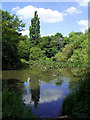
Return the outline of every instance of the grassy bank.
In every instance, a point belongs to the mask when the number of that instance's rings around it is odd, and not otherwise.
[[[69,95],[65,98],[62,106],[63,110],[62,108],[62,115],[71,115],[77,117],[81,119],[89,119],[89,95],[88,97],[89,93],[88,95],[89,87],[89,73],[86,73],[81,79],[79,83],[79,88],[75,91]]]

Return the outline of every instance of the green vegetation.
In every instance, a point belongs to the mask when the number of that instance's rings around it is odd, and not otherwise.
[[[35,60],[33,61],[39,60],[45,58],[45,56],[44,51],[43,51],[38,47],[33,47],[30,49],[30,53],[29,58],[31,60]]]
[[[25,24],[22,23],[16,15],[11,15],[6,11],[2,11],[2,46],[3,44],[2,51],[2,61],[3,69],[15,69],[19,67],[23,64],[38,65],[38,66],[43,68],[44,69],[54,69],[58,71],[62,68],[66,68],[67,67],[72,68],[72,72],[75,77],[81,75],[84,73],[81,71],[85,71],[89,65],[88,56],[88,35],[90,31],[90,30],[86,31],[85,34],[84,34],[80,32],[74,32],[74,31],[69,34],[69,37],[63,37],[62,33],[57,33],[54,35],[42,37],[40,37],[40,22],[38,16],[37,11],[35,11],[34,16],[31,21],[31,26],[29,27],[30,33],[30,39],[26,36],[21,36],[23,35],[19,32],[22,31]],[[89,87],[88,81],[87,74],[86,74],[83,81],[83,78],[81,79],[79,88],[77,88],[78,90],[67,96],[63,104],[63,114],[69,114],[77,116],[80,118],[88,118],[88,96],[87,92]],[[30,117],[32,116],[31,110],[29,111],[26,109],[21,101],[21,96],[20,96],[14,92],[9,92],[7,87],[3,87],[3,117],[24,117],[20,115],[22,115]],[[82,74],[79,75],[78,72],[75,68],[80,68],[80,73]],[[22,110],[25,109],[24,111]]]
[[[25,41],[21,40],[20,40],[18,44],[18,48],[17,46],[18,50],[18,53],[19,57],[24,59],[28,61],[29,59],[30,49],[28,43],[29,42],[27,42],[24,40]]]
[[[62,51],[56,54],[55,57],[57,60],[58,61],[62,61],[60,62],[64,61],[69,62],[71,63],[73,67],[87,67],[88,59],[88,34],[85,34],[77,35],[75,32],[74,36],[70,36],[69,41],[71,42],[69,44],[65,45],[65,46],[62,50]]]
[[[59,68],[67,66],[70,67],[76,67],[85,68],[87,67],[88,59],[88,31],[84,34],[80,32],[71,32],[69,35],[69,37],[62,37],[64,36],[60,33],[56,33],[55,35],[50,36],[40,37],[40,22],[38,16],[37,11],[35,11],[34,16],[31,21],[31,26],[29,27],[30,33],[30,38],[29,38],[26,36],[22,36],[20,32],[25,25],[20,21],[18,17],[14,15],[10,15],[6,10],[6,12],[2,11],[2,35],[3,37],[2,42],[3,46],[2,53],[3,65],[3,69],[13,69],[19,67],[20,63],[20,59],[24,59],[26,60],[31,62],[29,63],[36,63],[37,61],[38,65],[40,62],[44,64],[46,60],[46,67],[48,62],[52,68]],[[10,33],[12,34],[7,34]]]
[[[10,15],[7,11],[3,12],[5,11],[2,11],[2,47],[3,45],[2,50],[2,65],[3,69],[13,69],[17,67],[20,63],[20,58],[19,60],[18,53],[17,44],[21,36],[21,33],[18,32],[21,31],[25,25],[22,23],[16,15]]]
[[[12,119],[17,118],[21,118],[19,119],[24,118],[36,118],[35,115],[34,111],[32,111],[31,107],[26,107],[23,103],[21,95],[20,96],[17,92],[16,94],[15,91],[11,91],[10,93],[7,82],[5,81],[3,88],[2,97],[2,117],[3,119],[10,118]]]
[[[31,25],[29,29],[30,31],[30,39],[32,46],[34,46],[38,44],[39,43],[40,35],[40,22],[38,16],[37,11],[35,11],[34,16],[34,17],[31,21]]]
[[[88,95],[89,89],[89,75],[90,73],[88,73],[84,74],[84,75],[81,79],[80,83],[79,84],[79,88],[72,93],[68,95],[67,96],[64,100],[62,107],[63,108],[62,113],[62,115],[68,115],[75,116],[81,119],[89,119],[89,93]]]
[[[19,67],[20,63],[20,59],[24,59],[28,61],[30,61],[30,63],[36,63],[41,65],[41,64],[45,66],[45,64],[47,69],[48,67],[46,66],[52,66],[49,68],[56,68],[69,67],[76,67],[85,68],[87,67],[88,59],[88,32],[87,32],[84,34],[80,32],[71,32],[69,35],[69,37],[62,37],[64,36],[60,33],[57,33],[53,36],[54,35],[50,36],[40,37],[40,22],[38,16],[37,11],[35,11],[34,16],[31,21],[31,25],[29,29],[30,31],[30,38],[29,38],[26,36],[22,36],[20,32],[19,31],[23,29],[21,28],[25,26],[24,25],[21,20],[20,22],[18,18],[18,17],[14,15],[11,16],[8,12],[4,12],[3,10],[2,15],[2,20],[3,18],[2,27],[2,32],[3,40],[2,38],[3,49],[2,53],[3,57],[3,69],[13,69]],[[10,32],[13,33],[9,35],[6,33]]]

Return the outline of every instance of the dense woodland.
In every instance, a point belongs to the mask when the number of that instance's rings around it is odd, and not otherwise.
[[[30,38],[29,38],[26,36],[22,36],[21,31],[24,29],[25,25],[16,15],[11,15],[6,11],[2,11],[2,68],[5,69],[14,69],[21,68],[24,62],[28,62],[30,65],[37,64],[40,66],[41,66],[46,69],[57,69],[61,68],[66,67],[80,68],[85,70],[89,67],[88,60],[88,35],[89,31],[86,31],[85,34],[81,32],[77,32],[71,31],[73,32],[69,33],[68,37],[63,37],[61,31],[57,33],[54,35],[41,37],[40,32],[40,19],[38,16],[37,11],[35,11],[34,16],[31,20],[31,25],[29,28],[30,34]],[[65,112],[64,110],[63,113],[64,114],[71,114],[67,111],[71,110],[68,108],[71,107],[74,103],[78,101],[78,99],[73,97],[72,98],[74,98],[74,102],[70,104],[72,105],[70,106],[65,106],[67,103],[66,101],[70,101],[71,97],[70,99],[69,96],[65,102],[64,106]],[[77,107],[72,111],[74,111],[74,115],[75,115],[79,116],[76,111],[74,110],[77,110]],[[87,86],[88,82],[85,83],[87,83],[84,89],[88,88]],[[83,110],[84,112],[87,111],[87,107]],[[78,106],[81,108],[78,108],[79,109],[83,108],[82,107],[83,106]],[[85,117],[89,116],[87,115],[88,116],[83,116]],[[86,97],[89,95],[85,94],[87,95]],[[81,105],[83,104],[82,102]],[[85,105],[87,104],[86,102]]]
[[[30,38],[29,38],[26,36],[21,36],[23,35],[19,32],[22,31],[24,29],[25,25],[22,21],[20,21],[18,17],[15,15],[11,15],[6,11],[2,11],[2,45],[3,45],[2,49],[3,69],[14,69],[19,67],[20,65],[21,59],[24,59],[31,62],[32,61],[42,60],[53,61],[57,61],[55,62],[61,61],[58,63],[64,62],[63,65],[66,62],[76,67],[85,67],[87,66],[88,58],[88,31],[84,32],[86,33],[84,34],[81,32],[73,32],[69,33],[69,37],[63,37],[62,33],[57,33],[54,35],[42,37],[40,35],[40,20],[39,20],[37,12],[35,12],[34,17],[31,21],[31,26],[29,27],[30,33]]]

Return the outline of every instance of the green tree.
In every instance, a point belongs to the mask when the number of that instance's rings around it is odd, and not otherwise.
[[[44,55],[45,51],[41,50],[40,47],[33,47],[30,49],[30,53],[29,58],[30,60],[34,60],[35,62],[35,60],[44,59],[45,57],[45,53]]]
[[[19,40],[18,47],[18,53],[19,57],[24,59],[29,60],[30,49],[27,41],[25,41],[21,40],[20,42]]]
[[[45,55],[49,58],[53,57],[57,52],[58,52],[56,47],[55,45],[54,47],[55,43],[54,44],[50,36],[47,36],[43,37],[39,40],[41,40],[39,44],[39,45],[42,51],[43,49],[45,51]]]
[[[30,38],[31,42],[33,45],[37,45],[39,43],[40,35],[40,22],[38,16],[37,11],[35,11],[34,16],[35,17],[31,19],[31,26],[29,28],[30,34]]]
[[[20,61],[18,54],[17,44],[19,41],[21,35],[20,31],[24,29],[22,28],[26,25],[22,23],[16,15],[9,15],[11,14],[6,11],[2,11],[2,47],[3,45],[2,50],[2,65],[3,69],[10,69],[15,68],[19,65]]]
[[[67,44],[71,43],[70,42],[68,37],[64,37],[63,40],[63,47]]]
[[[63,45],[61,44],[63,44],[62,39],[63,41],[63,35],[61,33],[57,33],[53,36],[46,36],[41,38],[40,41],[39,45],[41,49],[45,51],[45,55],[49,58],[54,57],[56,53],[60,50],[61,50],[61,49]]]
[[[63,39],[63,35],[60,33],[56,33],[52,38],[52,42],[51,42],[56,49],[57,47],[57,50],[61,50],[61,49],[63,45],[62,43]]]

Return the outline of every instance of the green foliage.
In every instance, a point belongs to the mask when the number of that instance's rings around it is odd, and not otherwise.
[[[58,51],[59,50],[62,48],[62,41],[63,37],[61,33],[56,33],[55,35],[50,37],[51,36],[46,36],[41,38],[40,41],[39,45],[41,49],[45,51],[45,55],[49,58],[54,57],[52,56],[56,56],[55,55]]]
[[[50,38],[52,39],[51,43],[54,47],[55,48],[58,50],[61,50],[63,46],[63,35],[61,33],[57,33],[52,37]]]
[[[63,43],[63,47],[67,44],[71,43],[70,42],[68,37],[64,37],[62,43]]]
[[[29,109],[27,106],[27,109],[23,103],[21,95],[20,95],[16,93],[14,92],[16,91],[10,92],[9,91],[9,90],[7,82],[5,81],[2,94],[2,116],[4,119],[8,118],[6,119],[21,118],[19,119],[24,118],[35,118],[35,114],[34,116],[33,113],[30,107]]]
[[[42,59],[40,58],[45,59],[45,53],[44,55],[45,51],[43,51],[38,47],[32,47],[30,50],[29,60],[35,60],[33,61],[37,60]]]
[[[31,21],[31,26],[29,27],[30,35],[30,39],[34,46],[38,44],[39,43],[40,35],[40,22],[38,17],[37,10],[36,12],[35,10],[34,17]]]
[[[73,44],[77,46],[75,47],[78,49],[73,49],[73,56],[72,54],[71,58],[68,59],[68,62],[70,62],[74,63],[74,67],[87,67],[88,59],[88,35],[84,34],[86,35],[80,35],[80,36],[77,41],[76,44],[74,41],[75,44]]]
[[[55,57],[58,61],[66,61],[72,54],[73,53],[73,49],[74,45],[72,44],[68,44],[64,47],[66,48],[63,48],[62,52],[57,53]]]
[[[18,17],[14,15],[10,15],[7,11],[3,12],[5,11],[2,11],[2,47],[3,45],[2,50],[2,65],[3,69],[10,69],[15,68],[19,65],[20,61],[19,56],[18,58],[18,53],[17,44],[21,35],[19,32],[20,31],[21,31],[24,26],[25,25],[21,22],[23,21],[19,21]]]
[[[23,40],[19,41],[18,46],[18,54],[20,58],[24,58],[25,60],[29,60],[30,49],[28,43],[25,41],[21,41]]]
[[[62,114],[65,115],[65,114],[68,115],[73,115],[79,118],[84,119],[89,119],[89,98],[88,94],[89,88],[89,75],[90,73],[85,74],[87,75],[84,74],[84,75],[81,79],[80,81],[78,90],[77,90],[69,95],[65,98],[62,106],[63,107]]]
[[[62,66],[61,64],[63,64],[63,66],[75,67],[86,67],[88,62],[88,31],[84,34],[81,32],[74,32],[74,31],[69,34],[69,37],[62,37],[64,36],[60,33],[56,33],[53,37],[53,35],[51,36],[40,37],[40,23],[37,12],[35,10],[34,17],[31,21],[31,25],[29,29],[30,31],[30,39],[27,38],[27,36],[21,36],[21,33],[18,32],[21,31],[24,26],[24,24],[19,20],[17,16],[13,15],[11,15],[6,11],[7,12],[2,11],[2,39],[3,37],[2,42],[3,46],[2,51],[2,58],[3,68],[9,68],[7,69],[15,68],[19,65],[21,57],[22,58],[26,60],[31,60],[36,61],[41,59],[43,60],[47,58],[51,58],[50,63],[51,65],[52,63],[52,59],[56,64],[60,61],[61,62],[63,62],[55,66]],[[57,60],[56,63],[54,60]],[[68,63],[65,63],[66,62]],[[67,65],[64,65],[65,64]]]
[[[70,34],[69,32],[69,38],[73,37],[75,34],[75,32],[73,30]]]
[[[51,44],[50,45],[51,39],[49,36],[45,36],[47,37],[42,37],[40,41],[41,41],[39,45],[41,49],[45,51],[45,55],[48,57],[51,57],[52,55],[52,51],[51,53],[52,49]]]
[[[88,35],[86,34],[82,34],[81,32],[77,32],[75,33],[73,32],[69,34],[69,43],[65,45],[65,46],[62,50],[62,51],[56,54],[55,57],[57,60],[58,61],[65,61],[71,64],[72,64],[73,67],[87,67],[88,59]]]

